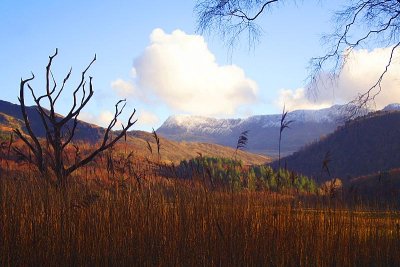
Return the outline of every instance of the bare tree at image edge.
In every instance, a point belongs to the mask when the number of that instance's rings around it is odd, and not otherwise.
[[[392,63],[396,52],[400,46],[400,0],[348,0],[347,5],[335,13],[334,18],[336,26],[332,33],[324,36],[323,41],[328,49],[325,55],[310,59],[310,73],[307,87],[310,94],[317,97],[319,89],[323,86],[323,81],[327,76],[333,82],[338,78],[343,68],[348,61],[352,51],[356,49],[370,48],[378,44],[390,50],[386,63],[377,79],[368,87],[347,104],[349,117],[352,117],[373,103],[382,90],[382,82]],[[260,27],[256,22],[262,19],[262,15],[270,11],[272,7],[277,7],[279,3],[290,2],[283,0],[198,0],[194,9],[197,14],[199,33],[215,32],[223,37],[223,39],[231,46],[240,36],[244,32],[248,33],[249,42],[253,43],[261,34]],[[315,1],[321,2],[322,6],[324,1]]]
[[[347,112],[349,117],[353,117],[366,108],[375,103],[375,99],[384,89],[381,84],[391,65],[400,45],[400,0],[387,0],[383,1],[375,0],[365,0],[363,1],[349,1],[350,3],[341,10],[335,13],[334,19],[336,23],[336,28],[331,35],[324,35],[324,41],[330,46],[327,53],[324,56],[312,58],[310,62],[311,73],[310,74],[308,87],[309,91],[314,91],[321,87],[321,79],[330,78],[333,82],[339,77],[343,68],[351,57],[352,53],[355,49],[368,49],[378,44],[383,48],[387,48],[389,52],[386,59],[386,63],[378,77],[369,87],[365,88],[364,92],[359,94],[351,101],[347,104]],[[329,67],[325,69],[325,65]]]
[[[49,170],[53,171],[56,177],[57,185],[65,186],[70,175],[79,168],[86,165],[102,152],[110,148],[125,135],[129,128],[130,128],[137,122],[133,119],[136,109],[132,112],[125,127],[114,137],[111,136],[112,130],[116,124],[126,105],[126,100],[119,100],[115,105],[115,112],[113,118],[105,130],[103,138],[97,148],[81,159],[76,159],[74,163],[67,166],[65,162],[65,150],[72,140],[78,125],[78,116],[94,94],[92,82],[90,75],[88,84],[86,74],[89,69],[96,59],[96,55],[87,67],[81,74],[81,78],[76,88],[73,92],[73,103],[69,111],[65,117],[58,116],[55,110],[55,106],[71,74],[72,68],[68,73],[63,80],[59,90],[51,69],[53,60],[59,52],[56,48],[55,53],[50,57],[46,69],[46,87],[44,95],[36,96],[34,91],[29,82],[35,78],[34,74],[28,79],[21,79],[20,86],[20,94],[18,98],[27,134],[23,133],[18,129],[14,129],[15,133],[26,145],[31,153],[28,154],[15,146],[14,150],[23,158],[30,163],[36,166],[43,177],[50,180]],[[39,140],[38,136],[33,132],[26,108],[25,101],[25,92],[28,88],[36,105],[36,109],[40,117],[42,126],[44,127],[46,134],[46,138],[45,142]],[[49,111],[43,107],[43,101],[46,101],[49,106]]]

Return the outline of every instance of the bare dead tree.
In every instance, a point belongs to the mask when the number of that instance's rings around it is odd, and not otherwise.
[[[324,56],[318,57],[312,59],[310,65],[312,71],[310,77],[309,89],[314,90],[318,90],[318,85],[322,77],[328,77],[334,80],[339,76],[342,69],[355,49],[369,48],[378,45],[390,49],[386,65],[378,78],[371,86],[349,103],[348,110],[350,116],[356,115],[358,111],[364,108],[368,108],[369,105],[382,90],[382,82],[384,77],[393,61],[396,52],[400,45],[400,0],[359,0],[357,1],[350,1],[349,5],[335,14],[336,28],[333,33],[324,37],[325,42],[330,45],[328,51]],[[329,68],[325,69],[326,65]]]
[[[257,41],[261,31],[259,26],[256,21],[261,15],[269,10],[279,2],[283,2],[285,0],[199,0],[195,7],[195,12],[197,13],[198,23],[198,32],[203,33],[210,31],[215,31],[219,33],[228,44],[232,46],[242,33],[247,33],[249,45],[253,44]]]
[[[87,84],[86,74],[89,69],[96,59],[96,55],[87,67],[81,74],[81,78],[76,88],[73,92],[73,104],[66,116],[62,117],[55,112],[55,107],[56,103],[64,89],[67,82],[71,75],[72,69],[70,69],[63,81],[59,90],[51,69],[53,60],[58,53],[57,48],[55,52],[49,59],[46,69],[46,87],[44,95],[36,96],[34,91],[29,82],[35,78],[34,74],[29,78],[25,80],[21,79],[19,100],[23,119],[27,133],[23,133],[18,129],[13,130],[21,140],[27,145],[33,156],[24,152],[20,148],[15,148],[16,152],[28,162],[35,165],[45,178],[50,179],[48,174],[49,169],[53,171],[56,177],[58,185],[64,186],[67,182],[69,175],[79,168],[86,165],[102,152],[110,148],[120,139],[124,136],[128,129],[132,127],[137,120],[132,120],[136,110],[132,112],[125,127],[114,137],[112,137],[112,130],[116,124],[126,105],[126,100],[121,100],[116,103],[115,108],[114,116],[105,130],[103,138],[98,147],[87,155],[81,158],[77,158],[74,163],[67,166],[65,159],[65,149],[71,142],[74,136],[79,123],[78,118],[82,110],[93,96],[92,77],[89,76],[89,84]],[[41,118],[41,122],[46,132],[46,138],[44,142],[40,140],[37,135],[33,132],[26,108],[25,101],[25,89],[28,88],[36,105],[36,109]],[[43,105],[45,100],[49,106],[49,110],[45,109]]]

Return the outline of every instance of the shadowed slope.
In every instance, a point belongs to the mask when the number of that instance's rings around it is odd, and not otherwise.
[[[328,166],[333,177],[339,177],[344,180],[348,180],[352,177],[369,174],[394,168],[400,167],[400,111],[390,111],[388,112],[376,112],[349,122],[344,126],[340,127],[333,133],[318,141],[287,157],[281,160],[289,169],[324,180],[330,178],[324,173],[321,177],[324,158],[329,153],[329,162]]]

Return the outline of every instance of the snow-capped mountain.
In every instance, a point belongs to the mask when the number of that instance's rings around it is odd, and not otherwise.
[[[200,131],[204,133],[214,134],[212,133],[224,134],[232,132],[232,129],[238,126],[245,119],[218,119],[199,116],[183,115],[175,115],[168,118],[159,129],[160,133],[162,128],[165,129],[174,129],[179,128],[183,129],[187,132]]]
[[[157,131],[161,135],[173,140],[180,141],[191,141],[215,143],[232,147],[236,147],[237,139],[241,132],[249,129],[249,140],[247,148],[250,152],[263,153],[270,155],[276,155],[278,151],[278,140],[281,114],[274,114],[272,115],[258,115],[240,119],[218,119],[199,116],[179,115],[169,117]],[[285,130],[282,141],[282,154],[286,155],[296,151],[306,144],[317,140],[321,137],[335,130],[337,126],[343,122],[344,106],[336,105],[328,108],[317,110],[296,110],[288,113],[287,120],[294,120],[289,129]]]
[[[273,127],[280,127],[281,114],[274,114],[272,115],[257,115],[242,119],[219,119],[200,116],[186,115],[175,115],[168,118],[159,129],[160,133],[165,130],[179,128],[184,129],[188,132],[198,131],[206,133],[230,133],[236,128],[244,125],[259,124],[262,128]],[[287,120],[292,120],[295,122],[307,123],[305,122],[335,122],[341,118],[343,113],[341,108],[344,106],[336,105],[328,108],[317,110],[298,110],[288,113]]]
[[[400,104],[398,103],[395,103],[387,105],[384,109],[381,110],[383,111],[399,111],[400,109]]]

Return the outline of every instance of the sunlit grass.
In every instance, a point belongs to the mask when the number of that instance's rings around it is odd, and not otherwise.
[[[227,192],[211,191],[192,181],[166,180],[143,182],[139,188],[138,183],[110,184],[71,182],[67,189],[58,189],[43,182],[20,176],[9,175],[0,178],[0,227],[0,266],[205,266],[398,266],[400,262],[399,214],[394,211],[370,212],[367,207],[349,208],[332,204],[312,201],[266,192]]]

